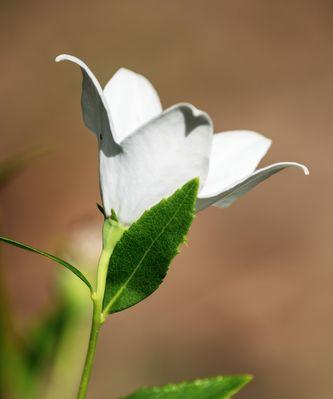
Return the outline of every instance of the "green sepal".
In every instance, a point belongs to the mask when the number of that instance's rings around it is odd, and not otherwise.
[[[112,207],[111,212],[111,219],[116,222],[119,222],[118,218],[114,209]]]
[[[0,237],[0,241],[17,247],[28,251],[33,252],[48,258],[59,264],[63,266],[69,270],[73,273],[85,283],[91,292],[93,292],[93,289],[91,284],[85,275],[78,269],[64,260],[53,255],[33,247],[14,240],[4,237]]]
[[[154,292],[162,282],[168,270],[170,263],[179,251],[179,247],[184,241],[194,217],[195,203],[199,185],[199,179],[192,179],[168,198],[163,200],[147,211],[126,231],[115,247],[111,257],[107,274],[106,285],[103,306],[103,314],[118,312],[134,305],[141,301]]]
[[[142,388],[135,392],[120,399],[229,399],[237,393],[247,384],[251,381],[252,377],[248,375],[242,375],[238,376],[220,376],[204,379],[200,379],[193,381],[176,384],[170,384],[165,386],[157,387]]]

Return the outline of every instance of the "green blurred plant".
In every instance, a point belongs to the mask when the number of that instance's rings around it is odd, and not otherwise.
[[[39,354],[43,352],[37,349],[37,345],[34,341],[39,341],[41,346],[50,339],[43,340],[41,336],[46,336],[47,330],[54,332],[54,328],[49,328],[44,331],[33,331],[31,338],[31,346],[28,348],[23,338],[19,336],[15,328],[8,298],[8,294],[3,276],[3,265],[0,259],[0,343],[1,347],[0,356],[0,397],[6,398],[19,395],[22,386],[23,392],[30,392],[30,387],[27,385],[33,384],[33,375],[41,360]],[[5,159],[0,162],[0,191],[4,188],[7,183],[16,175],[32,160],[44,152],[39,149],[32,149],[27,151],[23,151]],[[45,324],[50,325],[51,320]],[[33,364],[36,367],[29,367]],[[36,350],[32,350],[35,346]]]
[[[27,398],[36,399],[37,397],[70,399],[77,388],[80,367],[83,361],[84,348],[89,332],[89,299],[79,283],[61,270],[57,270],[56,284],[58,288],[54,307],[39,314],[33,324],[24,329],[24,334],[18,331],[13,320],[7,291],[2,272],[4,265],[0,263],[0,398]],[[33,149],[12,156],[0,162],[0,192],[7,183],[33,160],[46,152],[45,150]],[[65,258],[71,256],[82,265],[83,269],[91,269],[94,263],[89,260],[90,250],[86,257],[84,253],[78,254],[68,248],[67,242],[75,242],[74,237],[66,237],[59,246],[59,251]],[[71,373],[64,373],[61,365],[64,361],[68,364],[73,366]],[[56,384],[57,376],[62,373],[62,381],[66,380],[66,384]],[[77,236],[76,230],[70,233]],[[76,246],[81,247],[78,241]]]
[[[84,363],[85,353],[86,348],[89,337],[90,325],[91,309],[90,299],[87,295],[86,289],[78,279],[73,279],[71,275],[65,270],[58,270],[57,277],[57,285],[63,302],[65,302],[67,311],[69,311],[69,316],[63,330],[62,334],[45,389],[43,399],[57,399],[60,397],[64,399],[70,399],[74,397],[79,385],[81,370]],[[94,281],[95,267],[101,247],[100,241],[99,226],[94,218],[90,217],[83,217],[71,224],[71,226],[67,234],[63,236],[59,245],[59,254],[71,263],[80,263],[82,269],[87,275],[90,281]],[[58,383],[62,380],[62,384]]]

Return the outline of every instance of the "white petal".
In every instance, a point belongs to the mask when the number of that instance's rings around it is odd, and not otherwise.
[[[256,168],[260,161],[267,152],[271,144],[271,140],[258,133],[250,131],[243,130],[241,131],[231,131],[215,134],[213,139],[213,143],[208,176],[205,184],[199,196],[207,197],[223,190],[252,173]]]
[[[153,86],[144,76],[121,67],[115,74],[108,83],[104,89],[104,94],[110,110],[115,129],[116,139],[119,144],[124,139],[132,132],[162,112],[162,107],[157,93]]]
[[[89,129],[95,133],[98,139],[101,150],[108,154],[112,152],[118,152],[120,149],[113,139],[113,126],[108,107],[100,85],[97,79],[88,67],[82,60],[70,55],[63,54],[56,57],[56,62],[65,61],[70,61],[80,66],[83,75],[81,103],[84,123]]]
[[[231,205],[234,201],[240,197],[245,194],[257,185],[269,177],[278,172],[286,168],[291,167],[296,167],[302,169],[307,176],[309,173],[308,169],[304,165],[293,162],[280,162],[258,170],[242,180],[236,183],[230,187],[222,191],[211,196],[197,198],[197,211],[202,210],[213,204],[219,207],[227,207]]]
[[[202,185],[205,181],[208,171],[213,131],[212,124],[208,115],[187,104],[179,104],[165,111],[157,117],[138,129],[121,143],[122,152],[108,158],[101,152],[101,181],[103,197],[103,201],[107,215],[109,215],[112,207],[122,223],[128,225],[140,217],[143,212],[157,203],[163,198],[170,195],[186,182],[198,176]]]

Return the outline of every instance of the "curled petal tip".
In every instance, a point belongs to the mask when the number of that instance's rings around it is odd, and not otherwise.
[[[310,174],[309,170],[305,165],[295,162],[286,162],[284,163],[288,166],[292,166],[300,168],[304,173],[305,175],[309,175]],[[281,164],[283,164],[282,162]]]
[[[305,165],[295,162],[279,162],[279,163],[271,165],[272,166],[281,166],[279,165],[286,167],[296,167],[302,170],[305,175],[309,175],[310,174],[309,170]]]
[[[55,58],[55,62],[67,61],[71,61],[78,64],[80,67],[85,66],[85,64],[81,60],[74,56],[67,54],[60,54]]]
[[[303,171],[305,175],[309,175],[310,174],[309,170],[305,165],[301,164],[295,163],[295,167],[296,166],[300,167]]]
[[[60,62],[64,60],[64,54],[60,54],[62,55],[58,55],[56,58],[55,56],[55,62]]]

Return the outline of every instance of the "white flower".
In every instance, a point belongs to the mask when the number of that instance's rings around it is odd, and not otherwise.
[[[256,167],[271,145],[271,141],[260,134],[249,131],[231,131],[213,135],[212,122],[208,115],[189,104],[179,104],[163,111],[158,95],[152,85],[145,77],[123,68],[119,69],[103,90],[96,78],[87,66],[78,58],[68,55],[59,55],[55,61],[69,60],[81,66],[83,77],[81,102],[84,121],[87,127],[95,133],[99,144],[100,182],[102,200],[106,215],[110,216],[112,207],[122,224],[129,225],[139,218],[145,210],[150,208],[163,198],[168,196],[190,179],[200,177],[200,187],[197,203],[197,211],[201,210],[211,205],[226,207],[265,179],[283,169],[292,166],[301,168],[305,174],[309,173],[305,166],[294,162],[281,162],[255,171]]]

